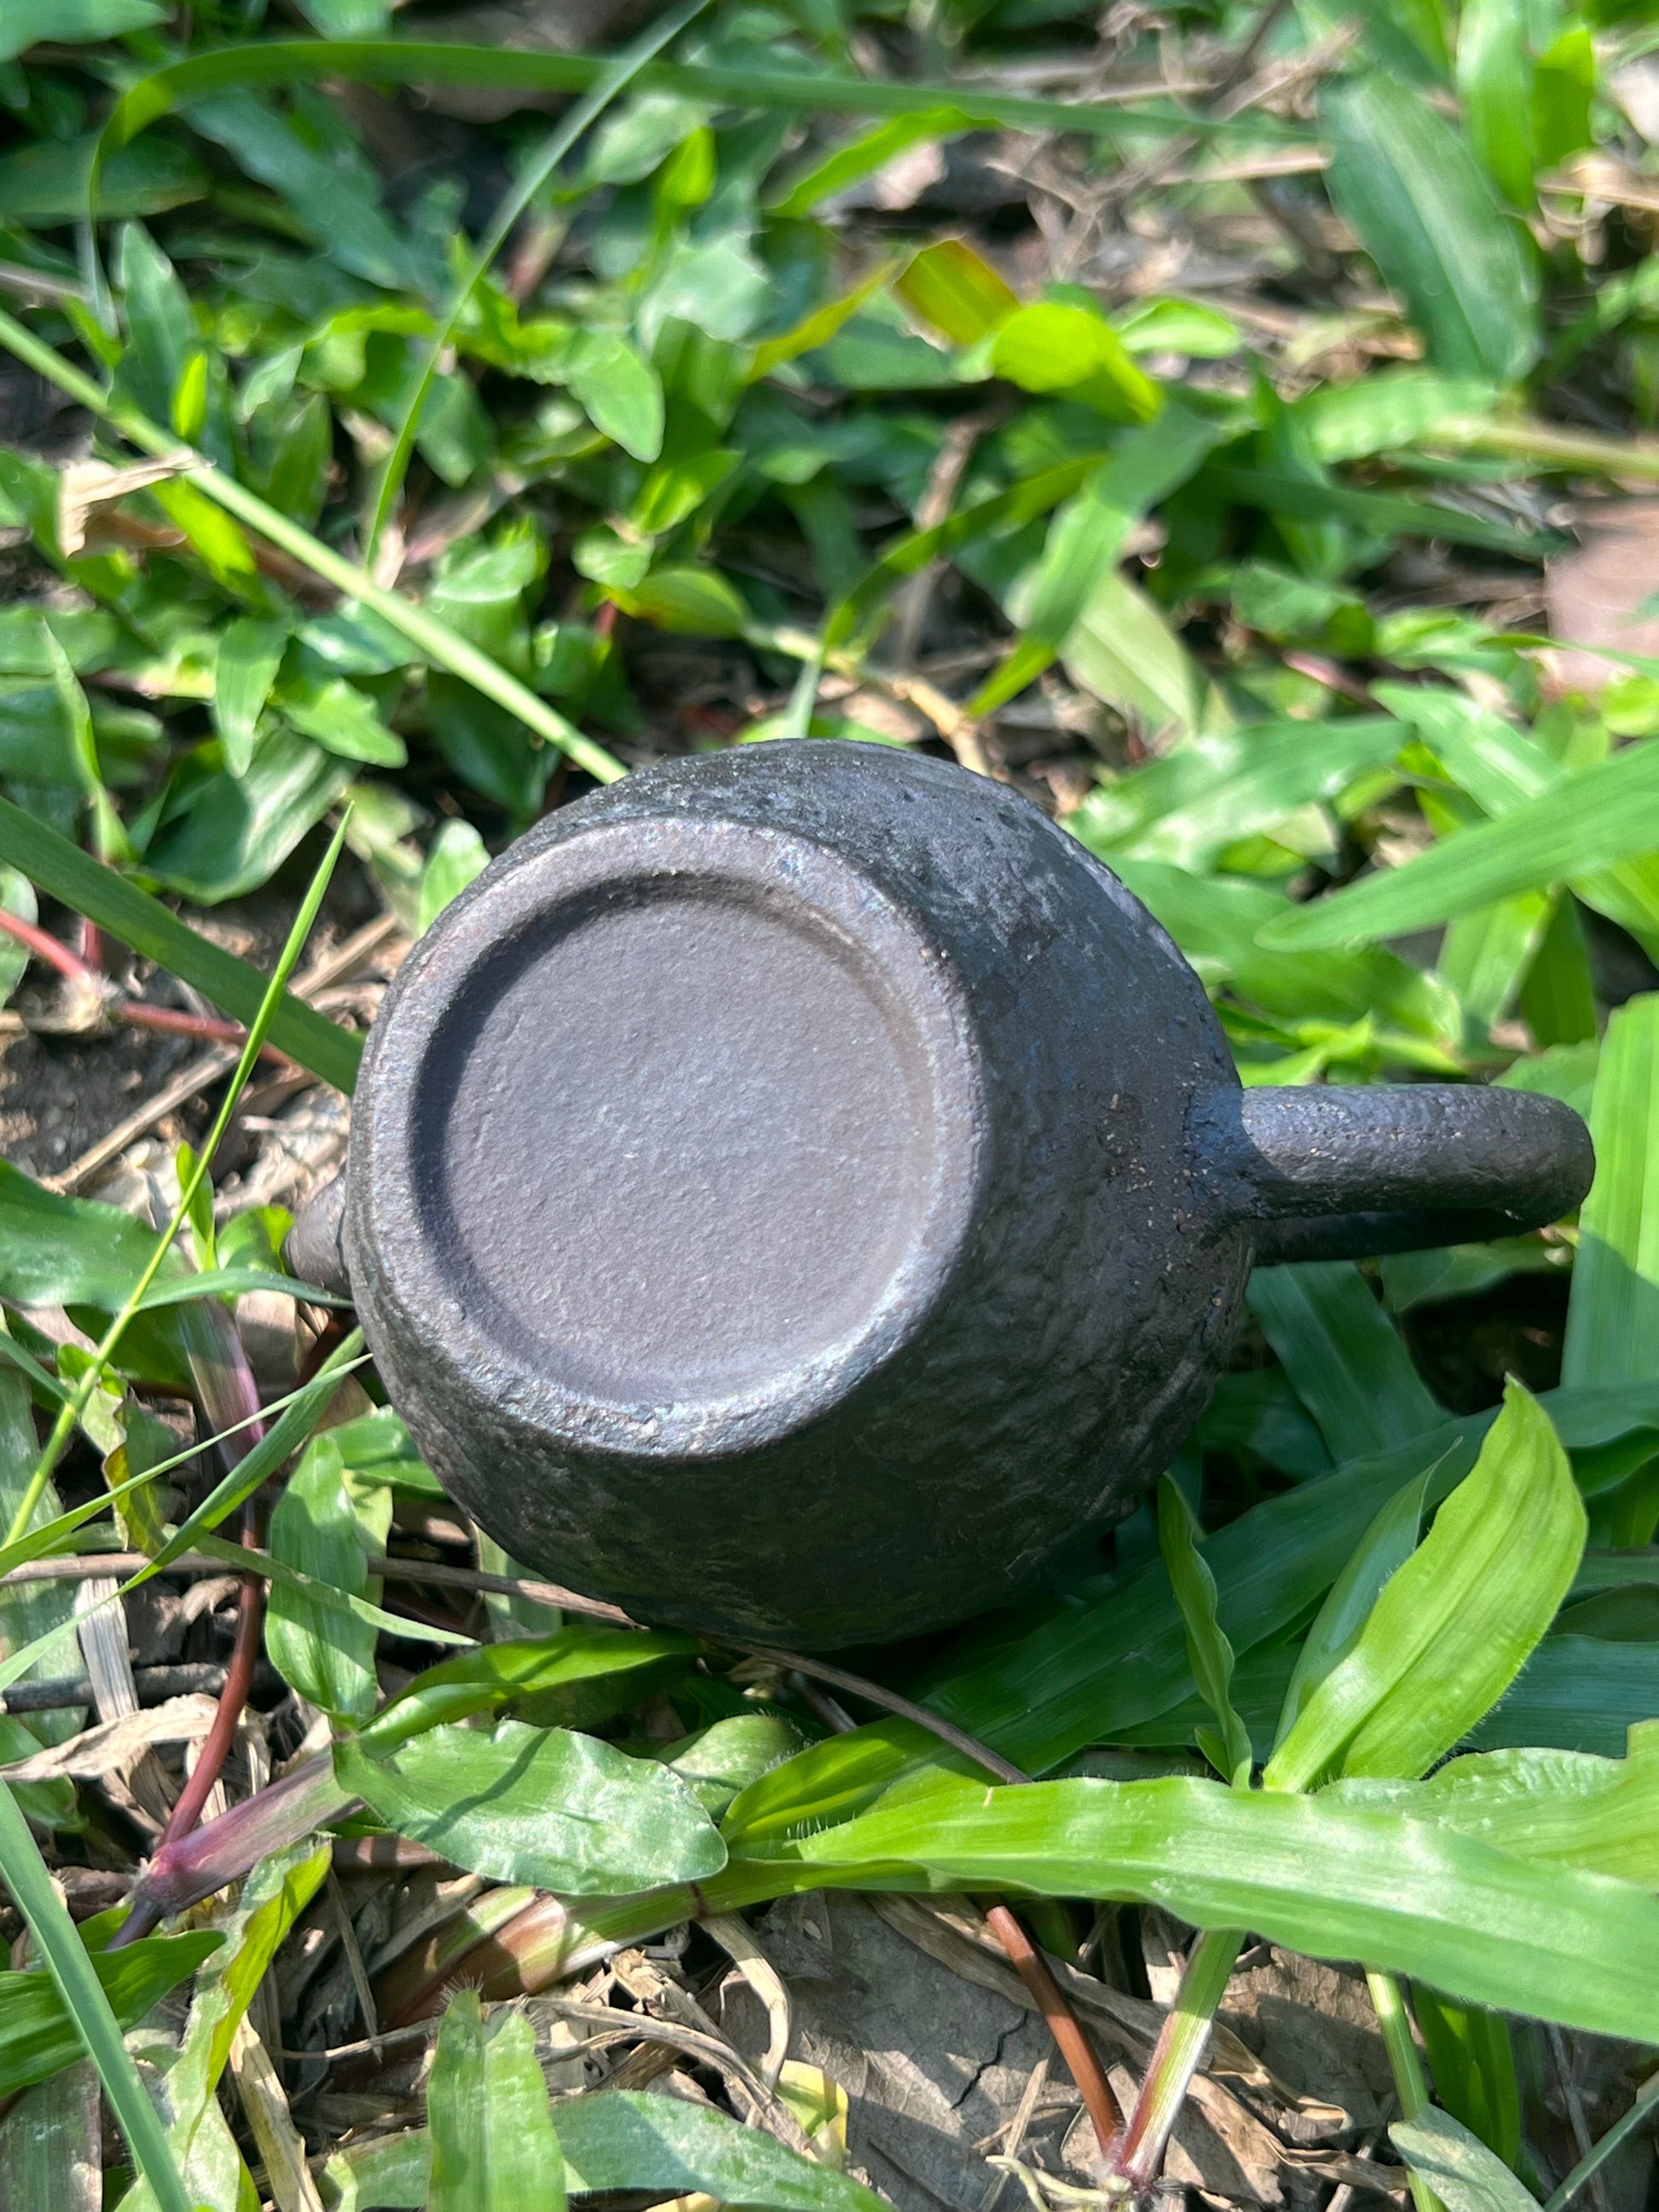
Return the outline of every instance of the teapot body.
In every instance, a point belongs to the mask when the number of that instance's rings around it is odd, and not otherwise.
[[[647,769],[543,821],[448,908],[396,977],[368,1045],[354,1112],[343,1241],[357,1309],[390,1394],[446,1487],[516,1560],[647,1620],[805,1650],[885,1640],[937,1628],[1018,1596],[1076,1540],[1130,1510],[1202,1408],[1231,1341],[1253,1246],[1246,1208],[1220,1203],[1200,1102],[1238,1093],[1230,1053],[1200,983],[1160,927],[1085,848],[1013,794],[943,763],[831,740],[766,744]]]

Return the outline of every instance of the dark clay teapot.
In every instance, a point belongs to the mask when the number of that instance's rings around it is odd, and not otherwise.
[[[388,992],[362,1064],[342,1207],[324,1198],[295,1234],[300,1272],[344,1273],[389,1393],[447,1490],[522,1563],[649,1620],[805,1649],[890,1639],[946,1625],[1018,1595],[1079,1532],[1103,1528],[1135,1504],[1203,1407],[1229,1347],[1252,1262],[1359,1254],[1508,1233],[1550,1220],[1583,1196],[1594,1164],[1583,1122],[1553,1099],[1476,1086],[1243,1090],[1204,990],[1164,931],[1103,866],[1014,794],[953,766],[871,745],[809,742],[749,747],[649,769],[548,817],[489,867],[418,944]]]

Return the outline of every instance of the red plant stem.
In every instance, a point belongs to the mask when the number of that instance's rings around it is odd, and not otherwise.
[[[251,1575],[242,1581],[234,1646],[213,1723],[195,1766],[171,1813],[161,1839],[161,1849],[177,1842],[196,1826],[212,1789],[219,1778],[233,1742],[250,1691],[260,1648],[264,1614],[264,1587],[262,1578]]]
[[[1093,2045],[1022,1923],[1006,1904],[981,1899],[981,1908],[1045,2021],[1088,2112],[1103,2159],[1109,2164],[1124,2136],[1125,2118]]]
[[[264,1579],[255,1571],[242,1580],[233,1649],[210,1729],[164,1827],[155,1857],[166,1854],[194,1830],[228,1757],[252,1686],[262,1645],[266,1603]],[[204,1301],[191,1312],[185,1325],[185,1351],[197,1396],[216,1430],[246,1423],[221,1449],[228,1465],[238,1462],[266,1432],[264,1421],[249,1419],[260,1407],[258,1389],[233,1315],[216,1301]],[[112,1943],[116,1947],[133,1941],[159,1919],[161,1911],[138,1896]],[[250,1498],[242,1510],[240,1540],[245,1548],[257,1549],[259,1529],[258,1500]]]
[[[31,952],[73,981],[92,983],[101,990],[108,988],[105,980],[66,945],[43,928],[0,906],[0,928],[26,946]]]
[[[185,1011],[156,1006],[121,994],[111,981],[46,930],[0,907],[0,928],[70,980],[90,987],[104,1002],[109,1017],[132,1024],[176,1032],[212,1042],[240,1045],[246,1042],[246,1030],[237,1023]],[[271,1046],[262,1048],[263,1056],[289,1066],[288,1057]]]

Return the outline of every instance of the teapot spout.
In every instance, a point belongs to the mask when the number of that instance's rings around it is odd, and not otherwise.
[[[302,1281],[340,1297],[349,1298],[353,1293],[343,1243],[346,1178],[343,1170],[316,1188],[301,1206],[284,1243],[284,1258],[294,1274]]]

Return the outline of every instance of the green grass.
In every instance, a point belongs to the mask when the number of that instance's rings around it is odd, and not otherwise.
[[[52,1981],[0,1972],[0,2096],[22,2086],[30,2007],[67,2008],[155,2205],[244,2207],[270,2143],[223,2118],[216,2096],[255,1984],[322,1876],[310,1839],[353,1790],[406,1843],[433,1842],[489,1885],[370,2004],[534,1988],[609,1945],[823,1884],[1035,1896],[1052,1936],[1077,1902],[1157,1904],[1202,1931],[1120,2161],[1133,2185],[1152,2178],[1244,1929],[1368,1971],[1405,2118],[1395,2141],[1422,2212],[1559,2211],[1642,2117],[1566,2151],[1506,2015],[1659,2039],[1659,1610],[1646,1611],[1659,1507],[1659,1258],[1644,1218],[1659,1121],[1650,1066],[1659,962],[1659,661],[1609,648],[1604,684],[1562,688],[1544,609],[1571,601],[1572,506],[1659,474],[1659,288],[1644,208],[1659,169],[1623,75],[1655,42],[1640,13],[1431,0],[1362,16],[1183,1],[1102,56],[1091,10],[1058,0],[683,7],[613,52],[527,55],[421,39],[422,17],[304,0],[313,39],[239,6],[18,0],[0,30],[0,343],[18,373],[0,386],[0,513],[18,586],[0,618],[0,897],[19,915],[75,909],[256,1032],[344,1091],[361,1043],[179,915],[272,889],[292,903],[333,836],[413,933],[543,811],[661,755],[808,732],[949,752],[1045,805],[1145,901],[1202,973],[1246,1083],[1495,1080],[1564,1096],[1591,1115],[1601,1168],[1582,1219],[1491,1247],[1261,1276],[1247,1343],[1163,1494],[1111,1539],[1093,1576],[884,1679],[1038,1785],[987,1788],[960,1750],[854,1693],[844,1736],[787,1680],[757,1706],[718,1650],[548,1620],[514,1577],[424,1632],[459,1648],[377,1709],[398,1614],[378,1563],[442,1496],[389,1410],[328,1427],[312,1390],[192,1510],[137,1452],[155,1370],[139,1340],[191,1306],[139,1307],[161,1251],[122,1218],[0,1179],[0,1298],[14,1318],[0,1400],[6,1567],[97,1540],[235,1558],[220,1523],[287,1468],[258,1564],[272,1585],[268,1659],[335,1727],[340,1754],[157,1851],[132,1924],[252,1874],[184,2016],[128,2034],[46,1879],[78,1817],[67,1783],[0,1798],[0,1869]],[[567,2191],[650,2189],[812,2212],[869,2212],[861,2186],[798,2154],[802,2122],[763,2103],[758,2130],[652,2097],[550,2105],[522,2021],[466,1995],[439,2039],[426,2129],[323,2154],[346,2202],[562,2210]],[[6,1683],[63,1643],[68,1613],[0,1584]],[[193,1154],[173,1227],[266,1265],[280,1222],[208,1223]],[[41,391],[73,401],[100,463],[164,465],[87,501]],[[89,1367],[27,1322],[46,1280],[103,1341]],[[429,108],[478,88],[578,102],[459,122]],[[1131,1750],[1170,1771],[1127,1783],[1090,1772],[1090,1756]],[[668,1705],[693,1743],[665,1750],[641,1718]]]

